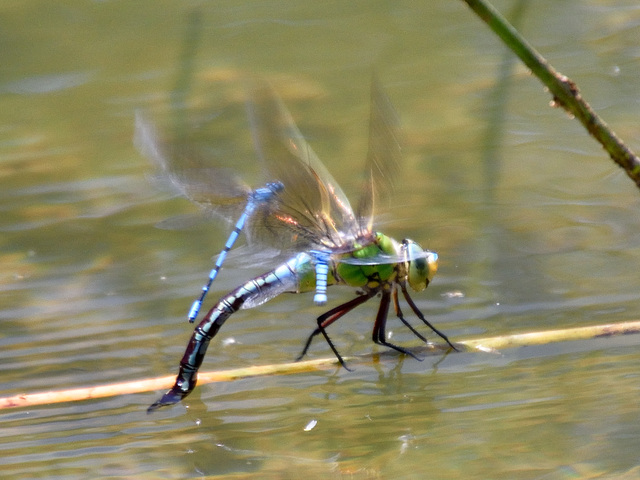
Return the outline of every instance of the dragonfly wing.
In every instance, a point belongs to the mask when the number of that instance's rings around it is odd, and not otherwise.
[[[362,224],[362,228],[371,231],[373,222],[374,210],[375,205],[386,199],[393,189],[395,181],[398,175],[401,156],[401,148],[402,142],[399,118],[390,100],[374,74],[372,79],[368,153],[366,158],[363,189],[356,212],[358,218]]]
[[[298,280],[296,275],[292,273],[283,277],[276,276],[274,272],[273,272],[264,279],[265,284],[267,284],[269,288],[255,289],[246,298],[240,309],[250,309],[261,305],[285,292],[296,292]]]
[[[205,215],[203,211],[196,213],[191,213],[178,215],[167,218],[155,224],[155,227],[164,230],[191,230],[206,224],[207,220],[211,220],[208,215]]]
[[[428,250],[422,250],[421,252],[412,254],[409,258],[403,253],[394,254],[390,255],[381,253],[374,256],[359,258],[348,256],[339,257],[336,261],[338,263],[343,263],[351,265],[364,266],[369,266],[402,263],[408,261],[406,260],[412,261],[420,259],[431,259],[438,256],[436,253]]]
[[[260,82],[252,89],[247,107],[255,148],[269,179],[277,180],[284,186],[276,202],[261,205],[253,217],[253,229],[261,235],[272,236],[281,243],[285,240],[297,248],[307,248],[311,246],[340,247],[356,235],[359,226],[348,200],[340,187],[310,147],[295,124],[290,114],[270,85]]]
[[[181,141],[167,141],[162,138],[155,126],[142,112],[138,111],[136,115],[134,143],[138,150],[152,162],[156,168],[157,174],[154,180],[158,183],[164,184],[171,190],[176,192],[212,212],[227,217],[243,209],[250,190],[232,171],[222,168],[215,168],[207,165],[203,158],[203,153],[198,151],[197,144],[190,143],[188,138]]]

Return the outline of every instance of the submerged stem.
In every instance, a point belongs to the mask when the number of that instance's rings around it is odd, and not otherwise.
[[[583,340],[596,338],[640,333],[640,320],[619,323],[501,336],[467,340],[455,343],[459,350],[465,350],[469,352],[484,352],[492,350],[567,341]],[[175,380],[175,375],[164,377],[116,384],[42,393],[17,395],[12,397],[0,398],[0,409],[31,406],[84,400],[167,389],[172,386]],[[338,361],[335,357],[291,363],[249,367],[224,371],[208,372],[199,372],[198,377],[198,385],[215,382],[229,381],[258,376],[293,374],[335,367]],[[435,355],[451,350],[448,345],[430,345]],[[371,359],[373,354],[357,357],[345,357],[344,361],[351,361]]]

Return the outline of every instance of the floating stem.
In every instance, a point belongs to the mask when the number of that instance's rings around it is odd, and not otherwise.
[[[526,333],[466,340],[455,343],[456,347],[463,352],[476,352],[480,353],[501,349],[561,342],[592,339],[603,337],[640,333],[640,320],[619,323]],[[0,398],[0,409],[13,408],[88,400],[113,396],[168,389],[175,383],[175,375],[116,384],[30,394],[23,394],[10,397]],[[224,371],[202,372],[198,373],[198,385],[216,382],[230,381],[259,376],[292,374],[320,370],[339,366],[336,357],[290,363],[248,367]],[[375,353],[362,356],[344,357],[345,361],[360,361],[373,358]],[[428,345],[433,354],[447,351],[447,345],[438,345]]]

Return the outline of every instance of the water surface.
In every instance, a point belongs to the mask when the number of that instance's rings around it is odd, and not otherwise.
[[[148,181],[150,166],[131,145],[135,109],[161,110],[177,87],[187,92],[190,105],[223,117],[237,103],[238,79],[254,73],[272,80],[312,146],[355,203],[366,146],[369,86],[374,69],[401,115],[407,139],[403,175],[392,206],[380,216],[380,229],[397,238],[410,237],[440,254],[440,270],[432,285],[414,300],[452,340],[632,320],[639,318],[637,261],[640,247],[637,189],[575,121],[549,106],[549,95],[519,63],[507,64],[504,48],[462,2],[324,2],[317,5],[281,2],[67,2],[63,5],[34,1],[4,3],[0,87],[0,250],[1,388],[2,396],[94,385],[173,374],[192,330],[184,318],[228,232],[213,225],[187,230],[161,230],[154,226],[167,217],[196,210],[184,200],[173,198]],[[392,354],[358,365],[353,373],[341,369],[279,377],[257,378],[199,387],[183,404],[149,416],[144,412],[160,392],[2,412],[0,465],[6,478],[178,478],[230,476],[237,478],[359,478],[514,479],[618,478],[636,473],[640,446],[638,337],[632,336],[505,350],[500,355],[469,353],[415,360]],[[631,147],[638,151],[638,6],[633,2],[543,2],[526,7],[519,20],[523,32],[556,68],[576,81],[591,104]],[[308,296],[287,295],[261,307],[234,315],[211,345],[204,368],[208,370],[287,362],[298,354],[320,311]],[[383,352],[369,340],[376,307],[372,301],[331,327],[332,337],[343,354]],[[219,278],[207,303],[269,267],[228,266]],[[212,143],[237,145],[237,161],[252,162],[242,123],[229,121]],[[407,346],[418,343],[398,322],[390,321],[394,341]],[[317,340],[309,353],[312,358],[331,355],[327,345]],[[331,304],[353,297],[349,289],[332,289]],[[508,15],[510,4],[498,4]]]

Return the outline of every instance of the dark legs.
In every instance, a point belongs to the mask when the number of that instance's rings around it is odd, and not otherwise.
[[[397,351],[410,356],[418,360],[422,360],[410,351],[406,349],[391,343],[386,340],[386,334],[385,330],[389,307],[392,293],[388,290],[384,289],[382,291],[381,301],[373,328],[372,340],[377,344],[389,347]],[[394,289],[394,305],[396,312],[403,323],[410,328],[411,331],[424,341],[426,341],[414,328],[410,326],[406,320],[402,316],[397,300],[397,293]]]
[[[368,291],[349,301],[330,310],[317,318],[317,327],[308,338],[302,351],[295,361],[301,360],[306,354],[315,336],[322,334],[339,362],[345,369],[350,370],[330,339],[326,331],[327,327],[358,306],[362,304],[380,292],[381,299],[372,334],[372,340],[377,344],[385,346],[420,360],[415,354],[405,348],[392,344],[386,340],[386,323],[390,304],[392,299],[396,316],[422,341],[427,342],[426,338],[417,331],[404,317],[399,304],[397,286],[398,284],[405,299],[416,316],[447,343],[452,349],[457,350],[447,337],[428,322],[411,298],[404,283],[398,283],[390,287],[386,285],[377,291],[373,290]]]
[[[381,295],[379,308],[373,328],[372,340],[379,345],[383,345],[410,356],[418,360],[422,360],[407,349],[394,344],[387,341],[386,336],[387,317],[389,313],[389,306],[393,298],[393,307],[399,320],[421,340],[426,343],[427,339],[416,330],[404,317],[398,299],[398,291],[396,285],[399,285],[405,299],[418,318],[456,351],[458,350],[449,340],[446,335],[434,327],[423,315],[411,298],[404,283],[399,283],[389,288],[383,287],[380,291]],[[377,291],[367,291],[361,295],[320,315],[317,320],[318,326],[309,337],[296,361],[301,360],[307,353],[315,336],[321,333],[342,366],[348,370],[350,370],[345,364],[342,357],[329,337],[326,330],[327,327],[358,306],[362,304],[377,294]]]
[[[295,361],[301,360],[307,352],[314,337],[321,333],[322,334],[340,363],[345,369],[350,370],[345,364],[343,359],[331,341],[325,329],[344,315],[356,307],[370,299],[375,295],[376,291],[369,291],[341,305],[330,310],[317,318],[317,322],[318,326],[308,338],[302,352]]]
[[[411,330],[412,333],[424,342],[427,343],[427,339],[416,330],[404,317],[399,304],[398,295],[398,290],[394,289],[392,293],[393,303],[394,301],[394,307],[396,315],[407,328]]]
[[[402,291],[404,297],[410,307],[419,319],[445,341],[453,350],[457,351],[457,349],[451,342],[447,337],[447,336],[438,330],[429,322],[426,319],[422,313],[417,307],[409,295],[405,283],[400,283],[400,287]],[[408,323],[404,322],[405,326]],[[411,328],[412,331],[416,332]]]

